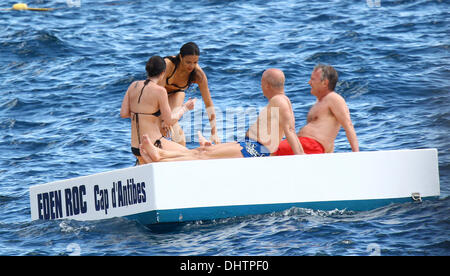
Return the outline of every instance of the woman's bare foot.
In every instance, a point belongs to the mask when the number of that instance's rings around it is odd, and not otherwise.
[[[212,144],[212,142],[206,139],[201,133],[201,131],[198,131],[198,133],[199,143],[201,147],[207,146],[211,146]]]
[[[141,155],[147,163],[153,162],[157,162],[161,160],[161,157],[159,153],[157,148],[153,145],[148,135],[144,134],[143,137],[142,142],[139,147],[140,147]]]

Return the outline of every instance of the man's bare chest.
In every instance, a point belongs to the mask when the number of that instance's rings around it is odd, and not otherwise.
[[[330,111],[329,106],[325,103],[320,102],[316,102],[313,106],[308,113],[307,118],[307,122],[311,122],[316,121],[322,118],[328,117],[332,115]]]

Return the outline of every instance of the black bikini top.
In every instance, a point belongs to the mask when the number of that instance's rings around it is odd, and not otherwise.
[[[166,79],[166,85],[174,86],[174,87],[178,88],[178,90],[169,92],[167,93],[169,94],[186,90],[192,83],[193,82],[195,77],[196,72],[195,68],[190,74],[187,83],[185,86],[178,86],[177,84],[173,83],[169,83],[169,79],[171,79],[174,75],[177,69],[180,62],[180,58],[171,56],[167,56],[163,58],[165,58],[169,59],[175,66],[174,70],[173,70],[171,75],[167,78]]]

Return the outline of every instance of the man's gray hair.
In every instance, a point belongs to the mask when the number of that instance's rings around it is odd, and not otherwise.
[[[328,88],[330,91],[334,91],[336,84],[338,80],[338,74],[336,70],[330,65],[319,64],[314,67],[314,71],[321,69],[321,79],[322,81],[326,79],[329,80]]]

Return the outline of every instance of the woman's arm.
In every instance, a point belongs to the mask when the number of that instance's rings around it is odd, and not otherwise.
[[[129,93],[131,89],[131,87],[136,85],[136,83],[134,81],[129,87],[123,99],[121,108],[120,112],[120,116],[123,118],[129,118],[131,117],[130,106],[129,97]]]
[[[184,113],[188,111],[193,109],[195,104],[196,99],[190,99],[184,104],[180,106],[182,107],[175,107],[173,111],[171,109],[169,104],[168,97],[166,90],[166,89],[161,87],[161,90],[159,94],[159,103],[161,115],[161,118],[166,126],[171,126],[173,125],[180,120]]]
[[[216,116],[214,106],[208,85],[207,77],[203,70],[198,66],[197,68],[198,72],[198,76],[197,74],[198,79],[199,79],[197,83],[203,100],[205,104],[206,109],[211,128],[211,135],[210,139],[213,143],[218,144],[220,143],[220,139],[217,132],[216,123]]]

